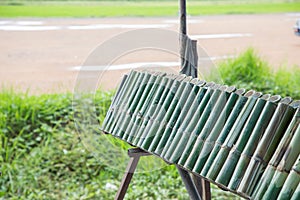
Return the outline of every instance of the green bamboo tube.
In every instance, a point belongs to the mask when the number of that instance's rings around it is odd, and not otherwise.
[[[264,194],[266,191],[276,171],[276,167],[272,165],[268,165],[262,176],[256,185],[255,189],[252,195],[251,194],[251,198],[255,199],[257,198],[262,199]]]
[[[175,143],[174,138],[171,138],[171,142],[170,146],[165,146],[161,156],[166,160],[170,162],[177,162],[178,161],[185,146],[189,139],[190,135],[190,134],[196,126],[198,122],[199,118],[201,118],[202,114],[203,114],[209,100],[213,97],[215,92],[220,94],[220,91],[216,89],[220,87],[220,85],[215,85],[211,88],[208,88],[208,90],[205,95],[198,108],[198,112],[192,119],[188,124],[188,125],[185,130],[181,126],[178,130],[178,132],[182,132],[183,133],[178,143]],[[171,161],[171,159],[172,155],[173,157]]]
[[[147,83],[142,95],[138,101],[137,105],[130,118],[130,122],[129,123],[125,129],[122,139],[128,142],[128,140],[127,140],[131,131],[131,130],[135,124],[136,119],[138,114],[141,113],[141,109],[142,109],[144,105],[148,105],[151,101],[154,96],[155,92],[156,92],[159,85],[159,82],[161,79],[165,74],[166,73],[156,73],[152,75]]]
[[[284,153],[275,173],[273,178],[270,183],[270,184],[267,185],[267,189],[263,196],[263,199],[270,199],[277,198],[278,195],[290,171],[298,156],[299,156],[300,150],[298,146],[300,142],[300,128],[299,124],[300,120],[300,113],[299,111],[296,115],[297,123],[292,125],[292,129],[286,132],[287,133],[285,134],[290,136],[288,140],[290,140],[290,143],[282,148],[282,150]],[[257,195],[258,197],[261,195]]]
[[[133,139],[132,144],[136,146],[145,131],[149,126],[150,121],[154,119],[157,114],[156,113],[158,109],[162,107],[166,99],[171,91],[172,86],[176,84],[179,84],[174,80],[178,79],[178,76],[174,76],[165,80],[168,82],[165,85],[163,84],[160,85],[160,91],[162,92],[161,96],[159,92],[155,98],[153,105],[152,103],[146,115],[143,119],[143,121],[137,131],[134,138]]]
[[[141,140],[146,136],[154,121],[161,109],[165,107],[169,101],[173,98],[179,85],[182,80],[186,78],[186,76],[184,75],[176,75],[173,80],[172,78],[168,84],[165,88],[161,98],[159,100],[157,104],[156,103],[152,105],[149,111],[150,113],[144,119],[142,125],[139,129],[136,137],[133,142],[133,144],[137,146],[140,140]]]
[[[120,108],[117,114],[116,118],[114,122],[110,127],[109,131],[114,135],[116,135],[115,129],[116,131],[116,126],[117,126],[121,125],[118,123],[123,121],[121,120],[124,120],[119,118],[123,118],[126,113],[128,108],[129,108],[131,103],[133,100],[135,96],[134,93],[136,93],[139,88],[140,83],[142,82],[145,75],[149,73],[147,72],[142,72],[138,74],[138,75],[132,84],[130,88],[130,93],[128,93],[128,95],[124,103]]]
[[[170,158],[171,163],[172,162],[176,162],[180,165],[183,166],[188,157],[192,150],[197,138],[203,129],[214,107],[220,96],[227,88],[227,86],[222,86],[214,92],[206,106],[197,124],[191,133],[189,138],[186,144],[178,144],[178,145],[175,151]]]
[[[183,82],[177,94],[178,94],[173,100],[171,103],[170,107],[166,113],[165,113],[163,118],[161,122],[157,121],[158,126],[153,129],[154,130],[150,130],[150,134],[153,133],[153,137],[149,137],[145,139],[141,146],[144,149],[149,151],[149,148],[152,143],[152,149],[156,150],[155,149],[162,137],[165,129],[170,120],[172,121],[177,120],[184,105],[186,103],[187,97],[190,94],[194,84],[196,84],[200,80],[196,79],[193,79],[189,82]],[[174,108],[173,110],[171,109]]]
[[[180,81],[178,88],[175,92],[174,96],[170,101],[166,102],[166,106],[163,107],[166,109],[160,109],[155,120],[152,121],[151,126],[148,130],[147,133],[146,137],[142,138],[143,139],[139,141],[138,146],[144,150],[148,150],[149,146],[157,133],[157,132],[160,127],[164,127],[166,124],[167,119],[168,119],[172,116],[173,112],[175,109],[184,90],[189,84],[190,81],[192,80],[191,77],[188,77],[181,82]]]
[[[158,77],[155,84],[150,93],[151,98],[148,98],[146,102],[142,107],[138,114],[137,115],[134,123],[129,133],[129,136],[127,140],[131,145],[132,143],[137,136],[139,130],[142,125],[143,121],[150,116],[152,112],[151,110],[153,105],[157,105],[170,78],[172,78],[172,75],[166,75],[168,76]]]
[[[138,71],[133,71],[130,75],[126,84],[125,89],[124,87],[124,92],[122,96],[121,100],[118,106],[115,107],[112,113],[112,115],[107,122],[105,127],[104,130],[105,132],[112,133],[111,130],[113,128],[111,128],[115,123],[117,121],[123,107],[125,107],[127,101],[133,88],[141,73],[137,72]]]
[[[252,196],[256,198],[261,199],[267,190],[271,189],[273,194],[274,195],[279,193],[278,189],[274,184],[272,188],[270,184],[274,181],[273,174],[277,175],[276,168],[277,167],[279,171],[290,171],[292,165],[295,161],[299,153],[299,150],[295,149],[295,141],[300,143],[300,136],[295,135],[295,132],[299,124],[300,119],[300,114],[299,109],[295,114],[288,128],[282,138],[278,146],[267,167],[255,189]],[[280,169],[279,166],[280,162],[282,164],[287,164],[284,169]],[[277,180],[282,179],[284,174],[278,175]],[[271,177],[269,170],[271,170],[273,172]]]
[[[163,104],[169,93],[170,92],[173,85],[177,76],[171,76],[169,77],[164,77],[162,82],[159,87],[159,91],[156,95],[153,102],[150,106],[144,118],[142,118],[141,126],[137,128],[136,133],[135,132],[131,142],[135,147],[142,136],[142,135],[145,129],[149,126],[148,124],[149,120],[154,118],[156,109],[157,111],[157,107],[161,107]]]
[[[226,137],[227,136],[234,125],[236,120],[243,109],[249,98],[255,94],[255,91],[252,90],[247,92],[244,96],[240,96],[240,97],[238,101],[227,120],[222,130],[215,141],[212,143],[208,143],[209,145],[207,145],[206,149],[202,150],[205,154],[204,158],[199,156],[199,157],[197,161],[193,170],[194,171],[199,173],[205,178],[215,158],[221,147],[221,144],[225,141]],[[210,146],[211,144],[212,150],[210,150]]]
[[[171,133],[166,143],[162,142],[159,143],[155,152],[156,154],[160,155],[163,159],[165,155],[170,149],[174,148],[174,150],[175,150],[177,142],[176,141],[181,139],[183,132],[189,124],[192,119],[197,117],[198,116],[202,113],[204,109],[204,105],[208,102],[210,96],[209,92],[210,94],[212,91],[212,87],[216,86],[215,85],[214,83],[208,83],[201,91],[201,98],[196,98],[196,103],[198,103],[198,99],[200,101],[197,107],[195,107],[191,108],[182,124],[177,128],[177,126],[173,128]],[[189,119],[191,120],[186,120]]]
[[[293,114],[293,108],[287,105],[291,100],[290,98],[284,98],[280,103],[276,110],[275,114],[270,123],[264,134],[262,139],[259,144],[249,165],[245,173],[245,177],[243,177],[241,184],[239,187],[238,192],[244,194],[251,195],[255,187],[260,184],[259,180],[269,183],[271,179],[268,176],[262,179],[260,178],[265,169],[266,165],[270,160],[270,156],[274,153],[275,149],[277,146],[278,141],[281,137],[285,131],[285,128],[288,124],[288,122]],[[266,154],[261,154],[262,150],[264,151],[262,148],[266,148],[264,146],[260,147],[264,141],[266,145],[269,146],[269,154],[267,158]],[[242,185],[244,181],[248,179],[249,181],[250,185]],[[246,188],[246,193],[239,188]],[[273,144],[268,144],[269,141],[273,141]],[[268,170],[273,170],[272,167],[269,167]],[[253,173],[250,178],[249,173]],[[268,149],[265,150],[266,153]],[[261,190],[263,191],[263,187]]]
[[[229,153],[230,148],[232,147],[241,131],[253,108],[257,100],[262,94],[258,92],[252,96],[248,99],[243,109],[235,121],[234,125],[233,126],[228,135],[220,135],[220,137],[224,137],[222,145],[211,166],[206,176],[209,180],[215,180],[223,164]]]
[[[168,149],[169,148],[165,148],[165,152],[163,154],[164,147],[170,147],[173,141],[176,143],[180,140],[182,134],[183,133],[177,130],[181,127],[187,127],[188,124],[191,119],[196,115],[198,116],[200,112],[198,108],[204,98],[204,101],[206,101],[204,97],[207,92],[208,88],[212,87],[215,84],[211,83],[207,83],[205,86],[200,88],[199,91],[192,104],[185,115],[181,115],[181,116],[174,126],[175,127],[167,127],[164,134],[167,138],[166,142],[164,138],[160,141],[155,150],[154,153],[158,155],[163,156]]]
[[[220,171],[216,179],[216,182],[222,185],[227,186],[231,178],[236,165],[243,150],[249,138],[252,133],[255,126],[267,101],[270,97],[270,95],[263,95],[262,97],[257,100],[255,105],[242,130],[239,134],[240,135],[235,135],[231,142],[228,139],[228,143],[222,144],[224,145],[222,149],[223,150],[224,148],[225,154],[219,154],[217,157],[220,155],[222,157],[226,155],[228,156],[223,164],[221,163],[222,166]],[[233,147],[234,144],[234,149]]]
[[[154,118],[148,122],[147,127],[144,131],[141,138],[140,139],[137,144],[138,147],[141,147],[143,143],[146,138],[149,142],[150,137],[152,140],[155,134],[155,133],[159,127],[166,113],[169,112],[168,114],[169,114],[173,111],[175,107],[175,103],[172,103],[174,98],[179,98],[180,95],[186,83],[187,82],[191,81],[191,77],[187,77],[182,81],[175,80],[172,87],[171,88],[161,108],[157,108],[154,115],[156,117]],[[184,82],[185,84],[182,83]]]
[[[280,139],[285,131],[287,127],[289,122],[293,116],[295,109],[287,104],[292,100],[289,98],[285,98],[278,106],[270,123],[258,145],[246,171],[244,176],[238,189],[238,192],[247,196],[251,195],[255,186],[266,166],[274,152],[278,144]]]
[[[300,198],[300,183],[299,183],[294,193],[293,194],[293,195],[290,200],[299,200]]]
[[[227,102],[228,101],[230,96],[236,89],[236,88],[232,86],[225,89],[220,95],[211,112],[211,113],[199,135],[196,139],[195,144],[191,146],[187,145],[182,156],[179,161],[178,164],[183,166],[187,169],[192,170],[193,167],[197,159],[202,148],[203,143],[211,132],[221,113],[226,106]]]
[[[243,150],[240,158],[236,166],[233,174],[228,185],[228,188],[234,191],[237,190],[238,187],[243,177],[252,156],[254,152],[257,147],[259,141],[266,129],[277,107],[277,103],[282,98],[278,95],[274,95],[276,96],[272,96],[266,104],[262,112],[260,117],[257,121],[257,123],[245,146]]]
[[[115,136],[121,138],[122,140],[122,138],[134,112],[139,102],[139,100],[143,94],[143,93],[150,79],[151,81],[152,74],[148,73],[147,72],[138,86],[137,91],[127,111],[123,113],[123,114],[121,117],[117,127],[115,130]]]
[[[149,73],[147,72],[142,72],[140,73],[139,73],[135,80],[130,89],[131,90],[125,102],[122,106],[118,113],[114,122],[109,128],[109,132],[113,135],[116,136],[117,134],[117,129],[118,129],[120,125],[119,123],[122,122],[124,115],[126,115],[127,109],[129,109],[130,105],[134,98],[137,91],[138,91],[138,87],[141,83],[142,82],[145,75]]]
[[[273,199],[277,199],[279,193],[288,175],[288,173],[283,171],[283,172],[278,173],[278,171],[276,171],[274,176],[270,184],[270,186],[267,190],[266,192],[261,199],[266,200]]]
[[[202,86],[206,83],[204,81],[200,81],[196,79],[197,81],[190,86],[192,86],[192,90],[185,90],[179,101],[181,103],[178,103],[174,112],[171,118],[168,122],[166,126],[166,127],[161,126],[154,138],[148,150],[151,152],[155,152],[156,148],[159,143],[163,144],[164,143],[165,144],[170,135],[168,129],[172,129],[177,122],[178,121],[182,119],[186,115],[199,91],[201,86]]]
[[[296,189],[298,184],[299,184],[300,180],[300,155],[298,155],[298,157],[295,163],[286,180],[279,194],[277,199],[282,200],[287,199],[291,199],[292,196]]]
[[[102,129],[103,131],[107,131],[108,129],[108,127],[112,122],[116,116],[120,108],[120,106],[124,105],[124,103],[126,100],[128,96],[128,91],[133,83],[138,73],[139,72],[131,70],[129,74],[124,75],[124,77],[120,87],[113,100],[109,110],[108,111],[105,120],[104,120]]]
[[[122,79],[121,83],[115,95],[109,108],[107,112],[104,120],[100,129],[100,130],[104,131],[107,123],[110,119],[116,107],[119,105],[122,98],[121,98],[126,90],[126,87],[128,83],[128,76],[134,71],[131,71],[130,74],[125,74]]]
[[[214,146],[215,142],[222,131],[224,127],[228,127],[227,131],[231,126],[228,122],[232,123],[231,122],[236,118],[238,114],[242,109],[245,103],[246,103],[247,97],[239,96],[245,93],[244,89],[241,90],[238,90],[234,93],[232,93],[228,102],[222,112],[222,113],[219,118],[212,131],[205,142],[204,143],[203,147],[201,150],[194,167],[192,171],[198,173],[200,173],[208,157]],[[227,120],[230,119],[232,120]]]

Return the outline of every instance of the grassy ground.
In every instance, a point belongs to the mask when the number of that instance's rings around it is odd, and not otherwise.
[[[8,3],[0,5],[0,17],[94,17],[139,16],[176,16],[178,13],[178,3],[173,1],[169,2],[139,2],[110,2],[86,3],[78,2],[80,3],[64,3],[58,2],[38,3],[32,2],[34,3]],[[248,2],[250,1],[236,3],[228,2],[198,2],[192,1],[187,3],[187,11],[189,15],[204,15],[227,14],[245,14],[268,13],[296,12],[300,12],[300,2],[284,2],[266,3]]]
[[[73,121],[76,114],[72,106],[72,94],[45,94],[38,96],[30,96],[25,93],[18,93],[11,90],[1,90],[0,95],[0,170],[3,174],[0,178],[0,199],[106,199],[113,199],[122,176],[122,171],[117,170],[114,165],[121,164],[116,160],[108,166],[107,158],[111,161],[117,156],[113,154],[102,154],[102,158],[88,151],[83,145],[77,134]],[[266,62],[260,59],[251,48],[237,58],[221,63],[219,69],[220,74],[225,84],[234,85],[248,89],[256,89],[265,93],[280,94],[284,96],[291,96],[296,99],[300,99],[300,71],[298,67],[291,71],[283,69],[273,72]],[[165,165],[154,171],[135,174],[133,180],[125,199],[188,199],[187,193],[175,167]],[[111,101],[112,93],[100,91],[92,98],[97,107],[95,112],[101,122]],[[238,198],[213,186],[213,199],[238,199]],[[118,149],[124,153],[126,159],[127,158],[125,150],[128,146],[118,140],[112,140]],[[100,140],[97,151],[102,153],[112,147]]]
[[[238,57],[234,59],[230,59],[220,63],[218,69],[221,77],[225,84],[230,85],[235,85],[240,88],[252,89],[263,92],[273,94],[279,94],[283,96],[290,96],[296,99],[300,99],[300,70],[298,66],[293,67],[289,70],[281,66],[277,71],[272,71],[273,68],[265,61],[261,59],[252,47]]]

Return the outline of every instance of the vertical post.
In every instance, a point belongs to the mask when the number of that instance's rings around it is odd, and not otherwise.
[[[186,0],[179,0],[180,12],[180,25],[179,29],[180,35],[179,34],[180,50],[179,50],[181,61],[181,69],[180,73],[188,75],[193,77],[197,77],[197,65],[198,61],[197,50],[197,41],[195,40],[191,40],[187,35],[187,29],[186,4]]]
[[[184,35],[186,35],[187,31],[186,26],[186,0],[180,0],[180,33]]]
[[[186,0],[179,0],[180,12],[180,25],[179,29],[180,33],[180,39],[179,37],[180,46],[181,68],[181,73],[194,77],[197,77],[197,65],[198,61],[197,50],[197,40],[191,40],[187,35],[187,30],[186,7]],[[190,174],[186,171],[177,166],[179,172],[189,194],[191,199],[196,199],[209,200],[211,199],[210,186],[209,182],[197,176]]]
[[[180,52],[181,66],[182,68],[185,64],[185,60],[186,44],[186,35],[187,31],[186,18],[186,0],[179,0],[180,14],[179,21],[180,19],[180,24],[179,31],[180,35],[179,39],[180,47]]]

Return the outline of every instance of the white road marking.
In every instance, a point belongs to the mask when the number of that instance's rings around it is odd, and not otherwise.
[[[193,39],[220,39],[231,38],[246,37],[250,37],[253,35],[249,33],[229,33],[227,34],[207,34],[199,35],[195,35],[189,36]]]
[[[300,13],[288,13],[285,15],[292,17],[300,17]]]
[[[201,20],[193,19],[188,19],[187,22],[189,24],[193,24],[202,23],[205,21]],[[161,22],[165,23],[174,24],[179,24],[179,20],[174,20],[176,19],[172,20],[164,20]]]
[[[99,24],[87,25],[67,26],[38,26],[44,23],[42,22],[38,22],[38,21],[35,23],[28,21],[11,22],[7,21],[2,21],[2,24],[0,24],[0,30],[5,31],[39,31],[60,30],[64,29],[75,30],[91,30],[112,29],[132,29],[153,28],[167,28],[172,26],[174,25],[168,24]]]
[[[3,25],[12,23],[12,21],[1,21],[0,19],[0,25]]]
[[[15,24],[20,25],[28,26],[29,24],[29,26],[34,25],[41,25],[45,23],[41,21],[16,21]]]
[[[178,62],[137,62],[139,63],[134,63],[122,64],[106,66],[77,66],[70,68],[70,70],[75,71],[103,71],[110,70],[108,71],[115,70],[131,69],[140,68],[144,68],[163,67],[175,67],[180,65],[180,63]]]
[[[223,56],[216,56],[212,57],[200,58],[200,60],[213,60],[211,61],[216,60],[229,59],[237,57],[236,55],[225,55]]]
[[[2,25],[4,26],[0,26],[0,30],[7,31],[44,31],[55,30],[59,30],[62,29],[58,26],[25,26],[9,25]]]
[[[180,62],[136,62],[138,63],[133,63],[121,64],[106,66],[75,66],[70,68],[69,70],[74,71],[103,71],[122,70],[128,69],[143,68],[154,68],[161,67],[159,68],[170,67],[178,67],[180,66]],[[212,57],[200,58],[200,62],[202,60],[204,61],[225,59],[237,57],[233,55],[225,55],[223,56],[218,56]]]
[[[92,25],[82,25],[72,26],[68,26],[67,29],[76,30],[91,30],[108,29],[116,29],[118,28],[123,29],[127,29],[144,28],[166,28],[171,26],[173,25],[167,24],[94,24]]]

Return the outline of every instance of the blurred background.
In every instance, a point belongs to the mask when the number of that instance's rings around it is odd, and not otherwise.
[[[96,144],[82,143],[74,124],[74,111],[72,107],[73,91],[76,86],[78,74],[87,71],[91,73],[102,71],[92,98],[96,106],[94,114],[101,123],[110,104],[113,94],[123,75],[133,68],[150,63],[161,66],[158,70],[169,70],[173,73],[179,73],[179,56],[171,53],[148,49],[143,49],[120,56],[113,60],[109,66],[90,65],[89,61],[99,46],[121,34],[138,29],[152,28],[175,31],[179,30],[178,1],[172,0],[93,1],[87,0],[76,1],[66,0],[0,0],[0,172],[0,199],[113,199],[128,161],[126,150],[130,146],[105,136],[94,136],[100,141]],[[209,66],[213,66],[214,73],[206,72],[202,78],[220,81],[224,84],[285,96],[290,96],[296,99],[300,99],[300,61],[299,57],[300,39],[299,34],[300,0],[266,0],[258,1],[242,0],[188,0],[187,5],[187,21],[188,35],[198,41],[198,47],[202,52],[198,60],[209,60]],[[157,158],[142,161],[130,187],[125,199],[188,199],[184,186],[174,166],[168,166]],[[212,186],[213,199],[238,199],[238,197]],[[199,66],[200,72],[206,68],[204,64]]]

